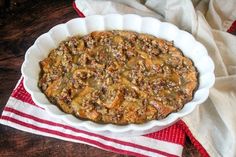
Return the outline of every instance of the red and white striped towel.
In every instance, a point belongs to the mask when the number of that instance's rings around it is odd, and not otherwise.
[[[18,84],[12,93],[7,104],[4,109],[2,115],[0,119],[0,123],[20,130],[32,133],[56,138],[60,139],[79,143],[83,143],[100,148],[106,150],[116,152],[121,154],[125,154],[139,156],[181,156],[185,139],[185,130],[183,130],[184,123],[181,121],[172,126],[161,131],[142,136],[134,137],[116,137],[118,138],[104,136],[86,131],[77,129],[69,125],[58,119],[52,117],[42,108],[38,106],[33,102],[29,93],[27,93],[23,85],[23,79],[24,78],[20,79]]]

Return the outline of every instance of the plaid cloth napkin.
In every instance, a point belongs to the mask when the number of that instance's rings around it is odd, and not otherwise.
[[[195,147],[198,149],[202,156],[209,156],[205,149],[202,146],[195,138],[185,123],[181,120],[175,124],[163,130],[153,133],[142,136],[134,137],[111,137],[105,136],[95,133],[83,130],[77,129],[71,126],[60,120],[56,119],[52,117],[42,108],[38,106],[33,102],[29,93],[27,93],[23,85],[23,78],[21,78],[12,93],[6,105],[0,118],[0,123],[20,130],[36,134],[60,139],[68,141],[87,144],[95,147],[114,152],[122,154],[132,155],[139,156],[181,156],[186,136],[188,136]],[[80,17],[84,17],[84,14],[77,8],[75,3],[72,4],[74,8]],[[233,24],[229,31],[235,30],[235,24]]]

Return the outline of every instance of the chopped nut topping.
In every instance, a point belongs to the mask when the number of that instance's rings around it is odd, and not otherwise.
[[[91,120],[100,123],[126,124],[133,123],[143,123],[150,120],[164,118],[172,112],[176,112],[182,108],[184,104],[192,100],[194,90],[196,90],[198,83],[197,76],[197,72],[191,60],[183,56],[182,52],[178,48],[174,47],[174,43],[146,34],[141,34],[129,31],[116,31],[93,32],[85,36],[81,37],[76,36],[60,43],[60,45],[49,53],[48,57],[40,62],[41,71],[38,85],[51,102],[57,105],[65,112],[73,114],[79,118]]]

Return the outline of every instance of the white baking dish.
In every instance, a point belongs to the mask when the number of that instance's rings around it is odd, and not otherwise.
[[[175,25],[157,20],[157,19],[149,17],[143,17],[132,14],[123,15],[115,14],[111,14],[107,15],[99,15],[89,16],[85,18],[79,18],[73,19],[64,24],[57,25],[44,34],[38,37],[34,44],[28,49],[25,55],[25,60],[22,66],[22,72],[24,79],[24,85],[26,89],[31,95],[34,102],[45,109],[49,114],[64,121],[73,126],[81,129],[85,129],[90,131],[108,135],[116,135],[129,136],[140,135],[160,130],[172,124],[182,117],[190,113],[200,104],[206,100],[209,94],[209,88],[213,86],[215,80],[214,71],[214,65],[212,60],[208,55],[206,49],[202,44],[195,40],[191,34],[185,31],[178,29]],[[161,120],[154,120],[141,124],[131,124],[122,126],[111,124],[99,124],[91,121],[81,120],[71,115],[62,112],[57,106],[50,103],[46,97],[40,90],[38,87],[38,82],[40,69],[39,62],[40,61],[47,57],[51,49],[56,48],[60,42],[67,39],[68,37],[76,35],[85,35],[93,31],[98,31],[101,30],[129,30],[141,33],[147,33],[170,41],[173,40],[175,46],[181,49],[185,56],[191,58],[199,73],[199,86],[195,93],[192,101],[187,103],[180,111],[173,113]]]

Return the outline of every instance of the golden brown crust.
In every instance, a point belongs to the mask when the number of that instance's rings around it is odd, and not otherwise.
[[[89,119],[96,122],[103,123],[125,124],[134,123],[143,123],[150,120],[157,119],[162,119],[172,112],[180,110],[184,104],[188,102],[192,99],[194,90],[196,90],[198,83],[196,69],[190,59],[184,56],[178,48],[174,47],[173,43],[150,35],[127,31],[105,31],[101,32],[94,32],[82,37],[75,36],[61,43],[56,49],[52,50],[47,58],[40,62],[41,72],[39,82],[39,86],[51,102],[59,106],[65,112],[73,114],[80,118]]]

